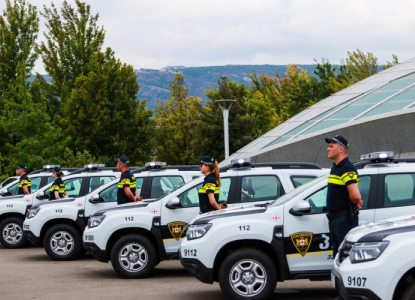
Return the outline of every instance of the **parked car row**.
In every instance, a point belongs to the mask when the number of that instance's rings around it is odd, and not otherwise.
[[[71,260],[76,258],[83,249],[102,262],[110,261],[115,271],[124,278],[144,278],[163,260],[179,259],[186,270],[204,283],[219,282],[222,291],[231,299],[265,299],[271,296],[278,282],[297,279],[331,280],[344,298],[371,299],[374,294],[379,300],[411,294],[406,291],[415,285],[415,263],[396,264],[396,281],[389,281],[384,293],[373,289],[383,273],[379,270],[372,278],[358,266],[379,262],[376,258],[390,251],[390,246],[396,238],[396,247],[409,244],[409,237],[415,226],[411,226],[411,217],[400,218],[409,214],[415,215],[415,159],[389,159],[383,162],[380,156],[370,155],[355,164],[360,176],[359,189],[364,202],[359,217],[359,227],[351,231],[340,248],[339,254],[334,259],[328,227],[326,202],[328,170],[311,163],[251,163],[249,159],[232,161],[231,165],[221,168],[221,185],[219,203],[226,203],[228,208],[204,214],[199,214],[198,192],[204,180],[197,166],[170,166],[158,162],[146,163],[145,168],[130,168],[137,181],[137,189],[144,201],[121,205],[116,204],[117,185],[120,175],[116,168],[108,168],[95,164],[90,164],[67,174],[63,179],[67,187],[70,199],[48,201],[48,189],[51,183],[48,166],[35,174],[29,174],[33,184],[35,175],[40,178],[37,190],[31,195],[13,195],[13,181],[5,185],[0,192],[0,228],[2,233],[0,241],[5,248],[21,248],[27,241],[45,248],[46,253],[55,260]],[[400,231],[396,228],[404,228],[408,243],[398,243]],[[360,239],[371,232],[377,238]],[[380,233],[383,229],[393,231],[385,235]],[[391,291],[394,283],[400,292]],[[370,257],[357,262],[356,257]],[[390,218],[398,218],[393,221],[382,221]]]

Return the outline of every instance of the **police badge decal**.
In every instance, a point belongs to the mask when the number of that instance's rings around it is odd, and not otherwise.
[[[187,223],[183,222],[172,222],[167,224],[170,232],[174,238],[178,241],[179,241],[184,231],[185,225]]]
[[[303,256],[306,254],[311,244],[313,236],[313,233],[309,232],[298,232],[300,233],[295,233],[290,236],[293,243],[298,252]]]

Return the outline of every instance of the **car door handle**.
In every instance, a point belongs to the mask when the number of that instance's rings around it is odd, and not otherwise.
[[[366,225],[368,222],[364,220],[363,221],[359,221],[358,225]]]

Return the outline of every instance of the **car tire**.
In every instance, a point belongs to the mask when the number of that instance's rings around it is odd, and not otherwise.
[[[114,245],[111,252],[111,263],[115,271],[121,276],[128,279],[135,278],[143,278],[149,275],[153,270],[157,262],[157,257],[156,250],[152,242],[144,236],[136,234],[131,234],[120,238]]]
[[[273,293],[276,287],[277,281],[277,275],[274,263],[270,257],[263,252],[256,249],[243,249],[233,253],[226,257],[221,266],[219,272],[219,283],[222,290],[229,299],[250,299],[254,300],[259,299],[268,299]]]
[[[415,300],[415,282],[414,282],[409,286],[407,287],[403,294],[401,298],[401,300]]]
[[[65,224],[60,224],[54,226],[47,231],[44,238],[44,247],[47,254],[53,259],[59,261],[69,261],[75,259],[79,255],[81,248],[81,237],[79,233],[73,226]]]
[[[19,218],[15,217],[7,218],[0,223],[0,228],[1,232],[0,237],[0,242],[5,248],[14,249],[23,247],[27,244],[27,240],[23,233],[23,220]]]

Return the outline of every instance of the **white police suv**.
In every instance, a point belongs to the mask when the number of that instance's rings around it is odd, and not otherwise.
[[[56,260],[72,260],[82,251],[82,233],[87,224],[89,216],[99,210],[111,208],[117,204],[118,179],[113,180],[121,174],[114,168],[102,168],[97,165],[87,165],[91,169],[79,171],[76,175],[67,176],[78,182],[80,192],[75,195],[70,193],[70,199],[56,200],[31,206],[23,225],[25,235],[34,245],[42,245],[49,256]],[[166,166],[166,163],[152,162],[146,164],[147,168],[130,168],[135,177],[139,195],[144,198],[156,198],[168,191],[178,187],[200,175],[197,166]]]
[[[332,270],[332,284],[339,292],[343,299],[362,299],[384,300],[399,299],[406,300],[415,299],[415,258],[413,251],[415,244],[415,214],[407,216],[385,220],[357,227],[350,231],[341,245]],[[415,204],[414,195],[403,195]]]
[[[218,281],[223,292],[231,299],[264,299],[270,297],[278,281],[294,279],[329,280],[333,262],[333,256],[326,213],[327,176],[323,176],[301,186],[266,206],[240,207],[208,213],[197,217],[190,222],[186,229],[186,234],[181,244],[179,253],[182,265],[192,274],[204,283]],[[374,153],[364,156],[365,160],[355,164],[360,176],[359,189],[364,202],[359,217],[359,224],[367,224],[375,221],[415,212],[415,176],[414,159],[392,159],[393,153]]]
[[[92,215],[84,232],[83,241],[85,249],[100,261],[105,263],[110,260],[115,271],[125,278],[141,278],[147,276],[160,261],[171,259],[178,259],[178,251],[186,224],[199,213],[199,203],[198,192],[202,185],[204,177],[200,177],[156,200],[118,206],[111,209],[98,211]],[[233,161],[233,165],[221,169],[221,183],[219,203],[226,203],[228,207],[238,207],[255,203],[263,206],[305,182],[329,172],[314,164],[300,163],[288,163],[250,164],[249,160]]]
[[[54,180],[51,174],[55,165],[44,165],[43,169],[35,171],[29,174],[28,175],[32,183],[32,193],[25,195],[18,195],[18,176],[16,180],[4,185],[0,193],[4,196],[0,198],[0,243],[7,248],[18,248],[24,246],[27,241],[24,237],[23,232],[23,222],[25,218],[27,210],[34,204],[40,202],[35,196],[36,192],[44,187]],[[64,174],[77,169],[73,168],[63,169]]]
[[[17,181],[19,178],[19,176],[12,176],[10,177],[9,177],[0,183],[0,189],[6,187],[7,187],[12,184],[12,183]]]

